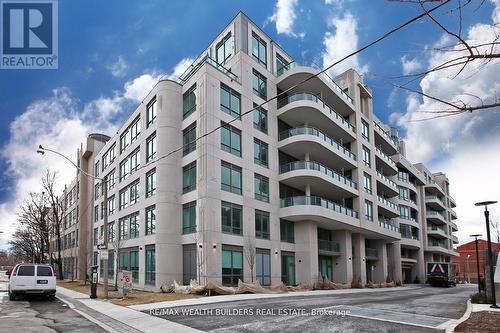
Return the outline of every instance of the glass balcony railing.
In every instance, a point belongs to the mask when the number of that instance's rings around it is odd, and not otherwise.
[[[376,173],[379,178],[383,180],[383,181],[387,183],[396,190],[397,190],[397,185],[393,180],[389,179],[389,178],[378,171]]]
[[[300,66],[295,62],[292,62],[283,66],[277,70],[276,75],[278,77],[280,76],[289,70]]]
[[[392,209],[399,211],[398,205],[381,196],[378,196],[378,201],[386,206],[387,206]]]
[[[326,109],[331,116],[342,124],[346,126],[354,132],[355,132],[355,127],[343,117],[335,111],[332,107],[327,104],[319,97],[311,93],[307,92],[301,92],[303,93],[298,93],[288,96],[283,97],[278,100],[278,109],[292,102],[305,100],[312,101],[316,103],[321,104],[322,107]]]
[[[378,258],[378,251],[377,249],[369,248],[365,248],[365,256],[367,257]]]
[[[406,239],[419,240],[419,237],[416,235],[409,234],[401,232],[401,237]]]
[[[352,188],[357,189],[357,183],[351,180],[331,169],[318,162],[310,161],[294,161],[280,166],[280,173],[282,174],[290,171],[299,170],[313,170],[318,171]]]
[[[397,146],[397,144],[390,134],[385,131],[377,122],[373,121],[374,126],[377,132],[383,136],[395,149]]]
[[[182,74],[179,77],[176,81],[181,84],[183,84],[199,70],[204,63],[207,63],[214,67],[221,72],[230,78],[230,79],[238,82],[238,77],[228,69],[222,65],[217,63],[218,62],[207,55],[202,56],[193,62],[193,64]]]
[[[400,228],[392,224],[385,220],[379,220],[379,226],[386,229],[390,230],[394,232],[399,233]]]
[[[459,241],[457,236],[453,235],[452,234],[452,238],[453,242],[458,243]]]
[[[384,160],[389,164],[395,168],[396,168],[396,163],[386,154],[380,149],[377,146],[376,149],[377,152],[382,158]]]
[[[440,218],[444,220],[446,220],[444,216],[440,213],[436,211],[428,210],[427,209],[426,214],[429,217],[433,217]]]
[[[431,185],[436,186],[442,193],[446,193],[442,187],[434,180],[430,180],[432,181],[428,184]]]
[[[428,246],[432,246],[439,247],[446,249],[447,249],[447,248],[444,242],[440,242],[435,240],[429,240],[428,242]]]
[[[410,198],[403,197],[399,196],[400,201],[401,200],[405,200],[403,201],[409,202],[415,205],[416,205],[416,201]]]
[[[280,132],[279,137],[280,141],[293,136],[300,135],[312,135],[318,137],[331,146],[332,146],[350,158],[356,161],[356,155],[335,140],[326,135],[325,133],[318,129],[311,127],[300,127],[298,128],[293,128]]]
[[[332,252],[340,253],[340,244],[336,242],[328,240],[318,239],[318,249],[321,250],[325,251]]]
[[[320,206],[351,217],[358,218],[358,213],[351,209],[343,206],[330,200],[315,196],[297,196],[293,197],[282,198],[280,201],[280,207],[283,208],[293,206],[305,205]]]
[[[440,232],[444,234],[446,234],[445,230],[436,226],[427,226],[427,230],[430,231],[435,231]]]
[[[446,207],[446,206],[445,202],[441,198],[436,195],[426,195],[425,198],[427,200],[439,200],[444,207]]]
[[[410,216],[406,216],[400,215],[400,217],[399,218],[410,221],[417,223],[418,223],[416,219]]]

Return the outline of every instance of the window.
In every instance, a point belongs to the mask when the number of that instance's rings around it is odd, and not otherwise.
[[[155,260],[155,249],[154,245],[150,246],[146,246],[146,252],[145,273],[145,283],[148,284],[155,284],[155,269],[156,265]]]
[[[155,194],[156,192],[156,169],[151,169],[146,175],[146,198],[147,198]]]
[[[37,276],[51,276],[53,275],[52,270],[52,268],[47,266],[37,266]],[[23,265],[22,267],[24,267]]]
[[[363,138],[364,138],[369,141],[370,140],[369,131],[369,126],[367,122],[366,121],[362,119],[361,121],[362,123],[362,134]]]
[[[193,162],[183,167],[183,193],[187,193],[196,189],[196,161]]]
[[[254,138],[254,161],[255,163],[265,167],[268,167],[268,144],[256,138]]]
[[[156,207],[154,204],[153,206],[147,207],[146,210],[146,223],[145,234],[148,235],[155,234],[156,222]]]
[[[193,233],[196,232],[196,201],[192,201],[194,202],[187,203],[183,205],[183,234]]]
[[[222,201],[221,206],[222,231],[221,232],[234,234],[238,235],[242,235],[242,206]]]
[[[197,280],[197,244],[186,244],[182,246],[183,250],[183,284],[188,285],[192,279]]]
[[[147,126],[148,127],[154,123],[156,119],[157,114],[156,105],[156,96],[147,106],[146,114]]]
[[[256,248],[256,256],[255,260],[256,266],[256,277],[257,281],[259,281],[261,285],[271,285],[271,270],[270,253],[270,249],[262,249]]]
[[[363,161],[366,166],[371,167],[371,161],[370,150],[364,146],[362,147],[363,153]]]
[[[139,237],[139,214],[140,213],[136,212],[135,213],[128,215],[124,217],[119,220],[119,239],[122,240]]]
[[[33,276],[35,275],[34,270],[35,270],[33,265],[23,265],[19,267],[17,271],[17,276]]]
[[[293,222],[284,220],[280,220],[280,238],[282,242],[294,243],[294,226]]]
[[[196,122],[194,122],[189,126],[183,130],[183,156],[184,156],[195,150],[196,150]]]
[[[230,164],[226,162],[222,161],[221,164],[221,189],[225,191],[231,192],[237,194],[242,194],[242,170],[240,167]]]
[[[269,179],[266,177],[255,173],[254,177],[255,199],[266,202],[269,202]]]
[[[368,220],[373,221],[373,205],[371,201],[367,200],[365,200],[365,215]]]
[[[282,282],[285,284],[290,285],[294,285],[296,284],[295,275],[295,253],[291,252],[283,251],[281,253],[281,266]]]
[[[267,51],[266,42],[262,39],[256,34],[252,32],[252,55],[256,61],[264,65],[265,67],[267,64]]]
[[[108,230],[107,234],[108,238],[108,243],[110,243],[114,242],[115,236],[114,238],[115,233],[114,228],[114,222],[111,222],[107,224]]]
[[[196,109],[196,84],[194,84],[187,92],[183,94],[183,119],[184,119],[194,112]]]
[[[410,198],[410,194],[409,189],[401,186],[399,188],[399,198],[403,200],[408,201]]]
[[[132,281],[136,283],[138,282],[139,278],[139,251],[137,250],[132,250],[129,252],[130,264],[129,269],[132,273]]]
[[[220,88],[221,109],[222,111],[234,117],[240,117],[241,111],[241,98],[239,93],[232,89],[222,84]]]
[[[256,209],[255,214],[255,237],[258,238],[266,239],[270,239],[270,217],[268,212],[261,211]]]
[[[114,195],[110,198],[109,198],[107,203],[108,207],[107,208],[108,212],[108,216],[113,215],[115,211],[115,197]]]
[[[410,211],[409,207],[403,205],[399,205],[400,215],[400,217],[406,219],[410,219]]]
[[[96,183],[98,184],[95,184],[94,189],[94,198],[96,201],[99,197],[100,191],[100,183]]]
[[[130,228],[129,229],[130,231],[129,238],[135,238],[139,237],[139,231],[140,227],[139,222],[139,214],[137,213],[133,214],[132,213],[129,217]]]
[[[267,97],[267,78],[255,70],[253,70],[253,81],[252,79],[253,89],[254,93],[264,99],[268,98]]]
[[[119,191],[119,209],[121,210],[137,202],[139,198],[139,179],[138,179],[132,183],[128,186]]]
[[[109,166],[115,159],[116,155],[116,144],[113,144],[111,148],[110,147],[104,155],[103,154],[102,163],[102,171],[104,171],[108,165]]]
[[[221,149],[232,154],[236,156],[241,157],[241,131],[236,128],[232,126],[227,124],[223,125],[220,130],[221,132]]]
[[[99,207],[96,205],[94,208],[94,222],[97,222],[99,218]]]
[[[106,177],[107,189],[108,191],[113,188],[114,188],[115,184],[115,169],[113,169]]]
[[[95,164],[95,171],[94,175],[97,176],[99,176],[100,170],[100,163],[98,160]]]
[[[364,173],[363,176],[364,185],[364,189],[367,193],[372,194],[372,180],[370,175],[366,173]]]
[[[108,257],[108,275],[109,277],[113,277],[114,275],[114,268],[115,262],[114,257],[115,251],[113,250],[109,250]]]
[[[96,245],[99,243],[98,234],[98,228],[94,228],[93,233],[93,244]]]
[[[409,182],[409,173],[404,171],[398,171],[398,180],[402,181]]]
[[[123,133],[120,137],[120,152],[122,152],[132,143],[137,139],[140,133],[140,117],[137,117],[132,123]]]
[[[120,163],[120,180],[123,180],[127,178],[139,167],[140,163],[140,151],[138,147],[137,149],[128,156]]]
[[[262,108],[257,106],[259,105],[254,103],[254,108],[256,108],[253,112],[253,125],[254,127],[262,132],[267,134],[268,130],[268,128],[267,111]]]
[[[146,162],[148,162],[155,158],[156,156],[156,133],[155,133],[148,137],[146,145]]]
[[[223,245],[222,250],[222,284],[230,286],[238,286],[238,280],[243,280],[243,251],[241,247]]]
[[[140,194],[139,195],[140,189],[139,191],[140,187],[139,180],[135,180],[130,186],[130,205],[134,204],[138,201]]]
[[[216,60],[218,64],[223,64],[231,57],[233,48],[233,39],[230,31],[216,46]]]
[[[279,76],[288,70],[290,66],[290,63],[283,58],[283,57],[278,54],[276,54],[276,63],[277,73],[276,71],[277,76]]]

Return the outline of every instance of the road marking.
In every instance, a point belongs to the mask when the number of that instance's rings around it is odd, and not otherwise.
[[[321,309],[336,309],[350,311],[345,315],[349,316],[394,323],[416,326],[435,329],[444,326],[454,319],[448,318],[431,316],[411,313],[377,309],[371,308],[363,308],[355,306],[343,305],[337,305]]]

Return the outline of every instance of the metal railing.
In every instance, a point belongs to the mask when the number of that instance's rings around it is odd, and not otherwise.
[[[381,227],[392,231],[398,233],[400,232],[400,228],[388,222],[383,220],[379,220],[379,226]]]
[[[299,127],[297,128],[293,128],[283,131],[279,133],[279,139],[280,141],[293,136],[300,135],[312,135],[318,137],[341,152],[356,161],[356,155],[335,140],[326,135],[325,133],[318,129],[311,127]]]
[[[217,63],[217,61],[205,54],[205,55],[194,61],[192,65],[182,74],[175,81],[181,84],[184,84],[190,78],[201,68],[204,63],[208,63],[209,64],[230,78],[231,80],[238,81],[238,77],[228,69],[222,65]]]
[[[392,187],[394,187],[397,192],[397,185],[394,181],[390,179],[386,176],[381,173],[382,172],[376,171],[377,176],[381,179],[385,181],[387,183]]]
[[[284,164],[280,166],[280,174],[296,170],[313,170],[318,171],[350,187],[357,189],[357,183],[333,170],[329,168],[318,162],[312,161],[295,161]]]
[[[400,218],[403,219],[417,223],[418,223],[416,219],[410,216],[401,216],[400,214]]]
[[[320,206],[351,217],[358,218],[358,214],[356,211],[324,198],[315,196],[296,196],[292,197],[288,197],[280,199],[280,207],[283,208],[293,206],[305,205]]]
[[[382,203],[386,206],[387,206],[392,209],[399,211],[398,205],[379,195],[378,197],[378,201]]]
[[[278,109],[292,102],[306,100],[315,102],[322,105],[328,112],[331,116],[342,124],[346,126],[354,132],[355,132],[355,126],[350,123],[330,106],[326,103],[319,97],[311,93],[307,92],[300,92],[302,93],[297,93],[289,96],[285,96],[279,99],[277,103],[278,105]]]
[[[340,253],[340,244],[336,242],[328,240],[318,239],[318,249],[320,250],[332,252]]]
[[[395,168],[396,168],[396,163],[386,154],[380,149],[377,147],[376,146],[376,150],[382,158],[383,159],[388,163]]]
[[[377,249],[369,248],[365,248],[365,256],[368,257],[378,258],[378,251]]]
[[[426,195],[425,198],[427,200],[438,200],[445,208],[446,206],[446,205],[444,201],[439,197],[436,195]]]
[[[439,247],[446,249],[447,249],[447,248],[444,242],[440,242],[435,240],[429,240],[428,242],[428,246],[432,246]]]
[[[373,121],[374,126],[378,133],[382,135],[395,149],[397,146],[397,144],[389,133],[386,132],[377,122]]]
[[[427,226],[427,230],[430,231],[436,231],[440,232],[444,234],[446,234],[445,230],[436,226]]]
[[[446,218],[440,213],[436,211],[431,210],[427,210],[426,212],[426,216],[437,217],[439,217],[443,219],[444,220],[446,220]]]

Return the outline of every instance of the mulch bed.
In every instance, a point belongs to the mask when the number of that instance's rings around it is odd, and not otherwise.
[[[455,328],[454,332],[480,333],[496,333],[500,332],[500,312],[481,311],[479,312],[473,312],[470,317]]]

